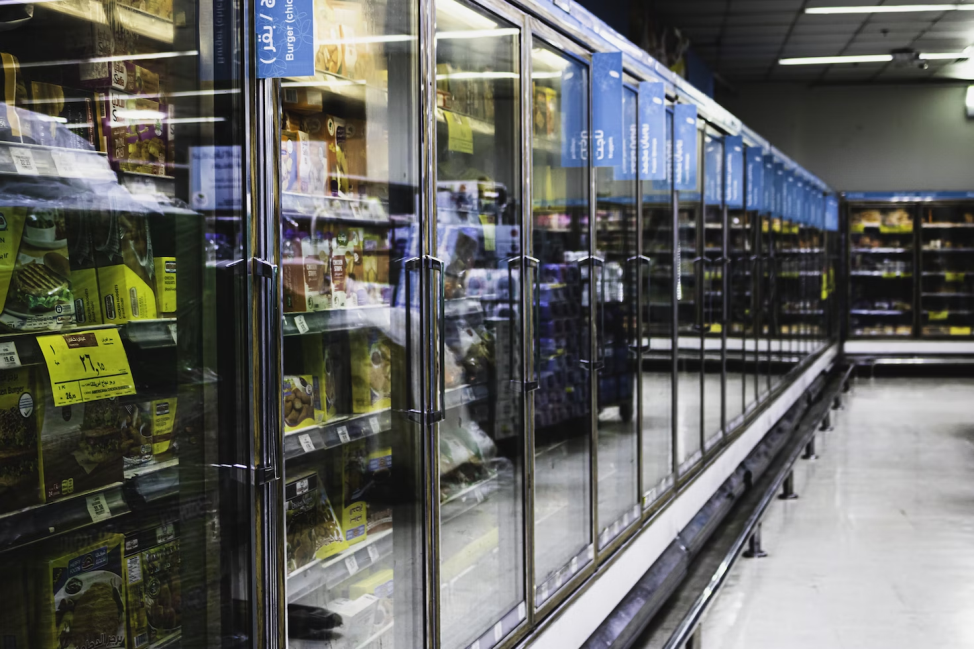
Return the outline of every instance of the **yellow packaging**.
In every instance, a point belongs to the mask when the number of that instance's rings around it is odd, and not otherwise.
[[[378,597],[384,597],[391,598],[392,594],[393,573],[392,569],[386,568],[375,572],[365,578],[358,581],[350,585],[349,590],[349,599],[355,599],[366,594],[376,595]]]
[[[308,375],[283,376],[283,388],[282,392],[283,406],[283,416],[285,427],[285,433],[321,423],[325,417],[321,406],[319,381],[317,376]]]
[[[344,532],[345,541],[350,545],[364,541],[367,537],[367,505],[364,499],[364,492],[368,482],[368,451],[363,439],[353,442],[345,443],[342,447],[342,528]]]
[[[41,502],[41,481],[39,467],[40,460],[36,411],[36,389],[34,372],[30,368],[22,367],[0,372],[0,471],[0,512],[10,511]]]
[[[179,634],[181,622],[181,587],[179,573],[180,562],[179,545],[174,524],[169,523],[126,534],[124,567],[125,573],[128,641],[125,649],[139,649],[161,645]]]
[[[177,269],[175,257],[155,257],[154,262],[154,271],[156,282],[155,288],[157,304],[156,306],[159,317],[174,317],[176,310],[176,288],[177,284],[176,275]]]
[[[34,564],[34,574],[28,582],[32,590],[36,616],[32,624],[37,635],[34,646],[40,649],[123,649],[126,645],[126,594],[124,582],[122,549],[124,537],[118,534],[106,536],[84,547],[53,555]],[[72,609],[70,616],[57,613],[68,609]]]
[[[87,326],[104,323],[98,286],[96,264],[93,243],[91,237],[91,223],[92,217],[87,214],[72,211],[65,214],[65,220],[67,232],[70,269],[71,291],[74,298],[74,309],[75,323],[79,326]]]
[[[350,364],[352,380],[352,406],[354,414],[362,414],[391,408],[391,351],[389,341],[377,328],[367,328],[349,332],[350,356]]]
[[[319,382],[321,404],[323,413],[322,422],[326,422],[337,418],[341,409],[341,404],[344,400],[341,393],[347,383],[347,378],[343,376],[341,371],[345,352],[339,342],[335,340],[329,340],[319,335],[306,335],[301,338],[301,348],[305,361],[304,369],[315,376],[324,377]]]
[[[326,558],[346,548],[338,519],[335,515],[318,475],[314,470],[296,475],[285,486],[286,538],[286,558],[288,575],[317,558]]]
[[[159,459],[170,451],[175,425],[175,419],[177,400],[176,396],[171,398],[157,399],[149,402],[153,439],[153,454],[155,458]]]
[[[121,324],[133,320],[157,318],[157,300],[154,289],[156,284],[150,232],[146,215],[132,212],[113,212],[96,219],[93,235],[98,281],[105,323]]]

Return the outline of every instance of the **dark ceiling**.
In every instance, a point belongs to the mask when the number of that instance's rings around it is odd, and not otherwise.
[[[820,84],[845,83],[880,83],[914,81],[939,81],[948,78],[974,78],[974,62],[928,61],[928,70],[920,69],[915,63],[903,66],[887,63],[784,66],[778,64],[778,58],[872,54],[888,54],[893,49],[910,48],[918,52],[959,52],[974,43],[974,11],[937,11],[910,13],[811,15],[803,13],[806,7],[847,5],[930,4],[929,0],[693,0],[648,0],[649,7],[662,23],[679,28],[691,41],[692,47],[722,79],[732,84],[762,81]]]

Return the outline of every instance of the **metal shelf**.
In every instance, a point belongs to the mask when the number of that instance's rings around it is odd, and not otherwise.
[[[286,433],[284,437],[284,450],[286,460],[292,460],[307,454],[338,447],[344,444],[389,431],[392,427],[391,410],[387,409],[371,413],[354,415],[331,421],[321,425],[309,427]]]
[[[392,529],[368,535],[366,539],[335,555],[324,559],[317,559],[293,572],[287,579],[288,602],[293,603],[311,593],[323,588],[330,590],[365,569],[380,562],[385,558],[391,556],[393,549]]]

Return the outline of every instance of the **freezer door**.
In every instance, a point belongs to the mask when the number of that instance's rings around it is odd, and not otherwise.
[[[429,285],[442,283],[442,267],[433,263],[423,237],[424,215],[420,213],[420,71],[418,4],[410,0],[381,3],[314,0],[315,48],[312,74],[285,77],[279,85],[278,176],[283,320],[280,434],[284,445],[285,559],[288,645],[295,647],[423,646],[429,641],[427,600],[426,477],[430,450],[422,431],[432,416],[429,398],[428,307],[437,294]]]
[[[708,451],[721,440],[724,425],[723,408],[723,385],[725,328],[725,280],[727,276],[727,258],[725,254],[725,232],[724,228],[725,212],[723,187],[725,154],[723,138],[712,131],[704,133],[704,201],[702,229],[698,236],[702,250],[700,267],[703,273],[703,282],[700,288],[702,315],[700,364],[702,371],[700,387],[703,413],[703,451]]]
[[[517,15],[499,8],[493,12],[475,3],[459,2],[436,3],[436,186],[435,257],[442,262],[436,318],[440,338],[442,407],[443,417],[435,426],[438,451],[438,550],[439,646],[451,649],[475,645],[487,649],[512,633],[526,618],[524,501],[523,318],[522,297],[526,264],[522,236],[522,133],[521,34]]]
[[[249,182],[246,106],[251,95],[239,7],[227,5],[220,31],[204,18],[217,12],[219,3],[192,0],[99,3],[56,0],[36,5],[18,4],[3,8],[0,73],[6,93],[0,103],[0,382],[0,571],[3,576],[0,644],[13,647],[61,647],[236,646],[274,641],[257,583],[276,593],[273,535],[258,523],[275,518],[276,448],[265,446],[252,404],[263,395],[258,379],[269,367],[253,350],[268,334],[254,320],[258,302],[273,295],[274,267],[252,257],[262,256],[244,198]],[[226,57],[213,57],[218,42]]]

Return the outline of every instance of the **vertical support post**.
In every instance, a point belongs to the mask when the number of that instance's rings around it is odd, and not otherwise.
[[[831,421],[831,412],[827,412],[821,423],[819,430],[824,431],[830,431],[834,428]]]
[[[781,500],[793,500],[798,499],[798,495],[794,490],[794,480],[793,471],[789,471],[782,485],[782,493],[777,497]]]
[[[802,459],[809,460],[813,460],[817,458],[815,451],[815,437],[813,434],[806,445],[805,453],[802,457]]]
[[[761,536],[762,523],[759,522],[748,541],[748,549],[743,552],[743,556],[746,558],[763,558],[767,556],[767,553],[763,550]]]
[[[690,637],[687,641],[685,645],[685,649],[702,649],[702,626],[697,626]]]

